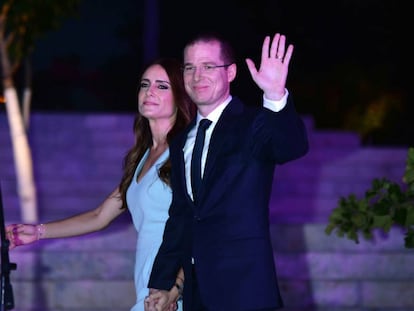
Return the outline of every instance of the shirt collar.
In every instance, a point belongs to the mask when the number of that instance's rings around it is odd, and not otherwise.
[[[197,114],[197,125],[201,119],[206,118],[208,119],[214,123],[216,123],[220,117],[223,111],[230,102],[232,100],[232,96],[230,94],[229,97],[221,104],[214,109],[210,114],[205,117],[201,116],[198,111]]]

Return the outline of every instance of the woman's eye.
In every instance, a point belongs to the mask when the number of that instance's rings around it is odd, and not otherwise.
[[[170,88],[166,85],[162,85],[162,84],[158,86],[158,88],[164,90]]]

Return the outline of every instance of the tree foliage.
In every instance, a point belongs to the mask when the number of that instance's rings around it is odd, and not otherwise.
[[[36,41],[43,35],[50,31],[58,29],[65,18],[76,16],[79,8],[80,0],[5,0],[1,6],[1,26],[3,40],[6,43],[8,55],[12,70],[11,75],[13,75],[22,61],[33,49]]]
[[[402,185],[391,181],[385,178],[373,180],[371,188],[365,192],[365,196],[359,200],[354,194],[340,199],[338,206],[333,210],[329,218],[329,222],[324,231],[329,235],[335,230],[338,237],[345,237],[359,243],[360,236],[368,240],[372,239],[374,230],[381,230],[387,234],[393,225],[403,228],[405,233],[404,242],[405,248],[414,248],[414,149],[412,146],[408,151],[407,163]]]

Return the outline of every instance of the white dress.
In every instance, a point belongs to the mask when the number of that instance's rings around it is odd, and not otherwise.
[[[168,217],[168,211],[172,198],[171,188],[161,181],[158,175],[158,171],[169,156],[168,148],[159,158],[156,162],[141,179],[138,183],[137,177],[149,154],[148,149],[135,170],[134,177],[127,191],[126,197],[129,210],[132,216],[133,223],[138,233],[136,249],[135,269],[134,276],[137,299],[135,304],[130,311],[144,311],[144,300],[148,293],[148,284],[149,278],[155,257],[161,244],[165,223]],[[181,301],[178,306],[178,310],[182,310]]]

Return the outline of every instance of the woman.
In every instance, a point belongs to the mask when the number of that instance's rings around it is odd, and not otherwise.
[[[46,238],[59,238],[82,235],[104,229],[116,218],[127,209],[131,212],[134,225],[138,233],[134,279],[137,297],[136,303],[130,311],[137,311],[144,310],[144,299],[148,294],[147,284],[155,256],[161,243],[165,223],[168,216],[168,210],[171,202],[169,150],[168,145],[175,135],[186,126],[194,115],[195,107],[185,92],[180,63],[174,59],[166,58],[154,61],[146,67],[141,77],[138,93],[138,113],[134,122],[135,145],[131,148],[124,160],[124,170],[122,178],[117,188],[97,208],[78,215],[61,220],[38,225],[20,224],[14,224],[6,227],[7,236],[10,241],[10,249]],[[183,286],[184,278],[181,270],[177,277],[177,283],[170,291],[178,301],[179,291]],[[170,310],[182,307],[174,303],[170,305]]]

